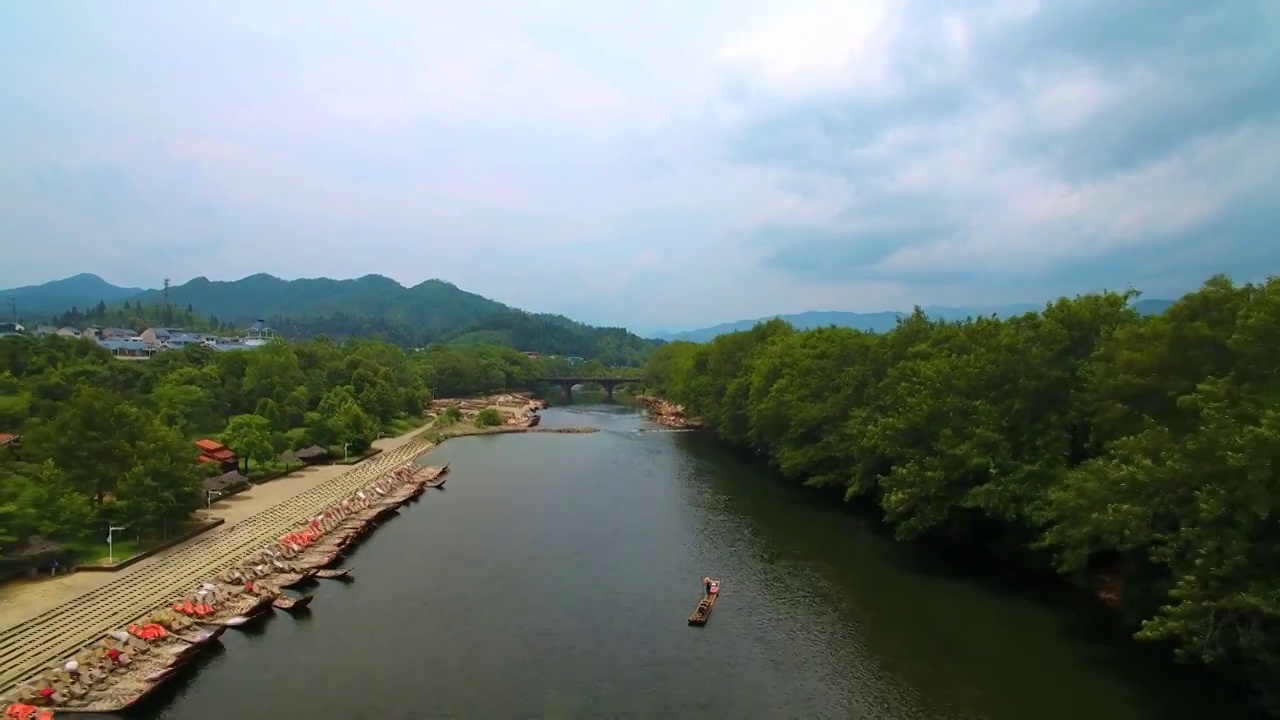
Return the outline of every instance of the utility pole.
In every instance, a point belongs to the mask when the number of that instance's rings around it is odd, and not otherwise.
[[[163,301],[165,306],[168,306],[170,302],[169,293],[169,289],[171,284],[171,280],[168,276],[163,279]]]

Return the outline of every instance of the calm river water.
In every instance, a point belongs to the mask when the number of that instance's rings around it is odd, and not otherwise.
[[[1055,609],[1007,587],[922,568],[918,550],[891,542],[868,523],[772,480],[765,470],[731,457],[701,434],[659,432],[627,406],[578,406],[544,411],[546,425],[593,425],[603,431],[589,435],[515,435],[453,439],[422,461],[453,464],[449,484],[389,521],[348,557],[356,582],[319,584],[310,616],[274,615],[246,632],[229,631],[218,650],[147,708],[143,716],[168,720],[335,718],[790,718],[1104,720],[1230,717],[1181,683],[1136,672],[1143,664],[1090,633],[1078,614]],[[705,629],[686,626],[704,575],[722,578],[724,595]]]

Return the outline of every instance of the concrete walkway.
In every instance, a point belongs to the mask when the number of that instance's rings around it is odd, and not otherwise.
[[[374,444],[384,452],[354,466],[337,465],[314,467],[264,484],[213,505],[211,516],[227,520],[222,526],[119,571],[75,574],[0,587],[0,690],[155,609],[164,602],[193,590],[198,583],[252,554],[301,521],[432,448],[429,442],[414,438],[423,431],[419,428],[399,437],[380,440]]]

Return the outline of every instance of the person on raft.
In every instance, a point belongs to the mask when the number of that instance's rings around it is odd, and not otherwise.
[[[706,595],[710,595],[712,582],[710,578],[704,577],[703,580],[704,587],[704,591]]]

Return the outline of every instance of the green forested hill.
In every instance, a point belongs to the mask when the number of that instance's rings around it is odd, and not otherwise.
[[[762,453],[788,478],[878,504],[902,539],[932,535],[985,544],[1003,555],[1027,563],[1047,562],[1122,609],[1140,639],[1170,643],[1182,657],[1222,666],[1251,679],[1266,702],[1280,713],[1280,359],[1280,279],[1240,287],[1218,276],[1158,314],[1143,315],[1130,304],[1131,295],[1102,294],[1060,300],[1039,313],[958,323],[935,321],[918,311],[882,335],[835,327],[799,331],[777,320],[703,344],[675,343],[655,351],[646,369],[651,385],[707,422],[724,440]]]
[[[28,318],[40,318],[65,312],[74,307],[84,312],[102,302],[115,304],[144,291],[140,288],[127,288],[115,286],[95,274],[83,273],[71,277],[39,284],[0,290],[0,300],[8,301],[12,299],[20,316]],[[9,308],[6,303],[4,310],[7,319]]]
[[[448,341],[457,344],[500,344],[519,349],[536,349],[542,353],[563,356],[579,355],[598,360],[605,365],[639,365],[651,350],[661,345],[661,341],[643,339],[622,328],[601,328],[588,326],[558,315],[529,313],[510,311],[487,317],[450,335]]]
[[[22,306],[26,316],[66,324],[164,325],[245,327],[255,319],[265,319],[274,329],[291,338],[324,334],[336,339],[351,337],[378,338],[407,348],[435,343],[496,344],[523,351],[598,359],[606,365],[639,365],[661,341],[645,340],[622,328],[596,328],[556,315],[527,313],[439,280],[429,280],[408,288],[384,276],[372,275],[352,280],[314,279],[284,280],[263,273],[232,281],[212,281],[202,277],[168,289],[170,310],[165,312],[163,290],[123,291],[102,281],[73,283],[80,299],[87,292],[105,292],[111,297],[37,312],[34,304]],[[32,287],[26,296],[50,303],[67,296],[67,280]]]
[[[326,278],[285,280],[264,274],[258,274],[234,281],[213,281],[200,277],[169,289],[170,302],[180,307],[190,304],[203,313],[238,322],[281,316],[306,317],[345,316],[375,318],[411,327],[426,333],[442,334],[494,314],[512,310],[503,304],[463,290],[442,280],[429,280],[408,288],[384,276],[370,275],[351,280],[335,280]],[[148,290],[130,299],[150,305],[163,302],[162,290]]]

